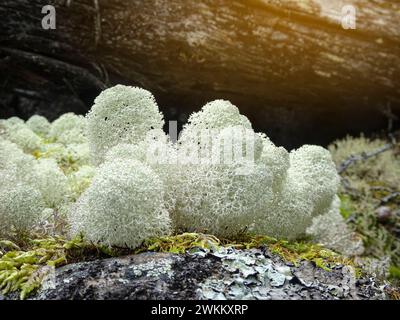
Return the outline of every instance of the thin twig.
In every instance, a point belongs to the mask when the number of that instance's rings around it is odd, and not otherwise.
[[[396,145],[393,143],[388,143],[378,149],[368,153],[363,153],[359,155],[353,155],[351,156],[340,164],[338,168],[338,173],[341,174],[345,171],[352,165],[357,162],[362,161],[364,161],[379,155],[387,151],[392,149]]]
[[[390,194],[382,199],[381,200],[381,204],[385,204],[396,198],[400,196],[400,192],[394,192]]]
[[[102,31],[101,28],[101,19],[100,8],[98,0],[93,0],[96,17],[95,15],[95,41],[96,45],[98,44],[101,38]]]
[[[399,120],[399,119],[393,112],[391,106],[391,102],[388,102],[384,109],[382,111],[383,115],[387,118],[388,122],[388,126],[387,130],[390,135],[393,131],[394,126],[394,122]]]
[[[35,99],[43,99],[42,95],[39,92],[35,91],[22,89],[18,88],[14,88],[13,91],[14,92],[22,96],[23,96]]]

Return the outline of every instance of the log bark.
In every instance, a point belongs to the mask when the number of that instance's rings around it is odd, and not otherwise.
[[[176,255],[178,254],[148,252],[140,254],[66,265],[55,270],[45,267],[38,271],[46,275],[43,280],[42,287],[37,294],[29,298],[35,300],[339,300],[385,300],[388,296],[377,278],[365,275],[357,279],[351,266],[337,265],[329,272],[308,261],[303,261],[297,266],[285,262],[277,255],[270,252],[266,249],[238,250],[232,249],[228,252],[222,249],[215,253],[199,251],[192,254]],[[18,294],[2,296],[0,291],[0,300],[18,300]]]
[[[168,120],[178,120],[183,123],[191,112],[199,109],[206,102],[216,98],[230,99],[253,122],[255,129],[266,132],[275,141],[288,147],[293,147],[303,143],[327,143],[346,134],[373,131],[385,127],[387,119],[382,111],[390,109],[395,116],[400,115],[400,30],[398,23],[400,16],[400,2],[393,0],[310,0],[294,1],[272,0],[63,0],[3,0],[0,4],[0,89],[1,117],[16,115],[26,118],[33,113],[41,113],[52,119],[65,111],[84,113],[90,108],[94,98],[103,88],[119,83],[141,86],[153,92]],[[343,30],[339,15],[344,4],[353,4],[357,9],[357,30]],[[41,7],[52,3],[57,9],[57,30],[43,30],[41,24]]]

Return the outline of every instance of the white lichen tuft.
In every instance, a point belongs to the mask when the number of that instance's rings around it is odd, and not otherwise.
[[[164,124],[163,116],[159,111],[158,106],[153,95],[149,92],[141,88],[118,85],[104,91],[96,98],[95,103],[90,111],[87,115],[88,125],[88,136],[93,163],[97,165],[103,162],[106,152],[111,148],[121,143],[135,144],[143,140],[151,129],[162,129]]]
[[[312,225],[307,230],[307,234],[311,236],[315,241],[323,245],[344,255],[349,256],[361,255],[364,251],[363,242],[347,225],[340,212],[340,199],[336,196],[329,209],[325,214],[315,217]]]
[[[204,107],[198,114],[193,114],[180,139],[178,154],[184,165],[180,166],[177,174],[176,207],[172,215],[177,229],[206,231],[222,237],[233,237],[244,229],[261,234],[265,234],[279,238],[294,239],[304,236],[314,217],[325,213],[331,205],[339,185],[339,178],[330,154],[326,149],[316,146],[305,146],[289,154],[284,148],[275,146],[264,134],[255,134],[244,117],[239,114],[237,108],[225,101],[218,101]],[[214,157],[220,160],[215,164]],[[239,139],[234,139],[238,132]],[[209,136],[214,143],[209,143]]]
[[[273,178],[271,187],[275,194],[280,194],[282,188],[285,181],[286,181],[288,170],[290,166],[290,157],[289,153],[286,149],[282,147],[278,147],[273,144],[267,136],[260,134],[263,143],[260,156],[256,159],[257,163],[265,165],[271,173]]]
[[[164,193],[165,205],[170,213],[175,209],[176,188],[177,189],[176,175],[179,170],[178,166],[177,151],[175,146],[164,132],[154,131],[146,137],[146,139],[134,145],[122,143],[110,149],[105,156],[105,161],[111,162],[119,159],[123,161],[130,160],[137,160],[148,165],[161,180],[164,188]]]
[[[176,229],[184,231],[195,231],[211,233],[217,236],[225,238],[232,238],[252,228],[265,203],[271,203],[273,199],[273,191],[268,186],[272,185],[273,178],[272,173],[267,166],[260,162],[264,141],[262,136],[254,133],[244,117],[239,114],[237,108],[225,101],[217,101],[206,106],[199,115],[195,114],[191,116],[193,122],[185,128],[185,133],[180,137],[178,150],[179,166],[176,171],[175,208],[171,214]],[[218,114],[211,122],[200,120],[204,115],[211,114],[214,107]],[[224,119],[220,123],[217,119]]]
[[[0,201],[2,202],[0,206],[0,220],[4,225],[0,228],[2,233],[9,233],[14,231],[21,232],[34,229],[42,219],[42,214],[43,209],[49,207],[56,208],[65,200],[69,193],[66,183],[66,178],[54,160],[41,160],[37,161],[34,157],[25,153],[15,144],[9,141],[0,139]]]
[[[65,148],[64,159],[68,159],[69,162],[81,166],[89,165],[90,163],[90,152],[89,145],[86,143],[82,143],[78,144],[72,143],[74,144],[70,144]]]
[[[288,174],[292,179],[292,183],[296,184],[299,191],[304,198],[309,198],[313,205],[312,214],[314,216],[322,214],[328,210],[338,190],[340,182],[340,178],[338,174],[330,152],[322,147],[318,146],[306,145],[297,150],[290,152],[290,166]]]
[[[235,238],[244,231],[281,238],[296,239],[305,236],[307,230],[319,241],[327,242],[337,236],[332,227],[344,229],[344,221],[337,214],[337,194],[339,178],[329,150],[316,146],[304,146],[289,153],[286,149],[274,145],[266,135],[254,132],[249,120],[229,101],[219,100],[208,103],[197,113],[192,114],[177,143],[173,144],[162,130],[164,122],[153,95],[144,89],[119,85],[101,92],[86,118],[69,112],[50,124],[44,117],[34,116],[25,123],[16,117],[0,121],[0,219],[3,233],[26,228],[36,223],[45,207],[58,215],[68,212],[72,233],[84,233],[88,240],[108,245],[136,247],[148,238],[168,234],[173,227],[178,231],[193,231],[210,233],[223,238]],[[343,241],[340,234],[333,244]]]
[[[6,171],[10,168],[15,168],[15,178],[19,180],[24,180],[31,174],[33,165],[34,165],[35,161],[34,157],[23,152],[15,143],[5,140],[0,137],[0,170],[4,170]]]
[[[231,127],[240,127],[248,129],[252,129],[250,121],[244,116],[240,114],[239,109],[230,102],[225,100],[216,100],[207,104],[198,112],[192,114],[189,118],[188,122],[184,127],[180,135],[180,141],[185,142],[190,139],[197,138],[205,130],[220,130]]]
[[[223,129],[229,127],[241,126],[250,129],[252,128],[250,121],[243,115],[240,114],[239,109],[235,106],[229,101],[223,100],[216,100],[206,104],[201,111],[192,114],[189,119],[188,124],[184,127],[188,130],[199,129]]]
[[[18,175],[16,167],[8,167],[7,170],[0,170],[0,235],[1,237],[9,235],[14,232],[26,232],[32,229],[39,221],[41,217],[41,214],[45,207],[41,194],[37,189],[25,182],[15,179]]]
[[[76,144],[87,143],[86,134],[86,120],[83,116],[72,113],[66,113],[58,118],[52,123],[50,128],[49,137],[55,141],[66,145],[74,143]]]
[[[214,165],[182,166],[177,179],[178,186],[176,193],[176,206],[172,216],[174,222],[177,229],[185,231],[196,231],[210,233],[223,238],[232,238],[252,227],[256,220],[257,215],[263,207],[265,202],[271,202],[272,194],[265,186],[271,185],[271,175],[266,167],[254,165],[250,168],[246,167],[252,173],[244,175],[238,174],[243,168],[243,163],[236,163],[229,165]]]
[[[2,126],[4,131],[2,135],[4,138],[14,143],[26,153],[32,153],[40,148],[42,143],[42,139],[34,132],[23,122],[20,122],[15,120],[11,121],[9,120],[3,122]]]
[[[24,120],[18,117],[11,117],[7,119],[4,119],[0,120],[0,124],[4,125],[5,126],[10,126],[18,124],[24,124]]]
[[[282,159],[281,167],[272,166],[275,178],[272,187],[274,191],[274,201],[266,204],[258,219],[254,229],[255,233],[265,234],[279,238],[294,239],[303,237],[306,233],[306,229],[311,225],[314,217],[324,214],[330,206],[336,194],[339,184],[339,178],[329,152],[324,148],[316,146],[305,146],[290,153],[288,162],[286,153],[280,149],[267,144],[269,159]],[[270,160],[269,164],[277,162]],[[261,159],[265,159],[264,155]]]
[[[49,121],[44,117],[39,115],[33,115],[26,123],[26,125],[35,133],[41,137],[45,137],[49,134],[51,126]]]
[[[44,201],[47,207],[52,208],[56,208],[60,206],[67,198],[70,193],[67,178],[58,166],[56,161],[52,159],[40,159],[34,164],[33,171],[32,180],[31,184],[36,186],[41,193]]]
[[[71,173],[68,177],[68,183],[73,197],[76,199],[89,187],[94,176],[96,171],[94,167],[85,165],[86,166],[81,166],[78,171]]]
[[[71,229],[74,234],[83,232],[90,241],[112,246],[136,248],[145,240],[152,237],[167,235],[170,231],[170,219],[164,205],[164,189],[161,181],[157,175],[147,166],[138,161],[132,160],[122,161],[117,159],[111,163],[107,162],[100,166],[90,186],[84,193],[72,210],[70,216]]]

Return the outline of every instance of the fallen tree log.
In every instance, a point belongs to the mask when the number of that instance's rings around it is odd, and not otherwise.
[[[266,250],[239,250],[231,249],[227,253],[224,249],[212,254],[200,250],[196,253],[183,255],[148,252],[136,255],[72,264],[48,272],[43,281],[41,290],[35,295],[29,298],[35,300],[203,300],[354,300],[386,300],[388,296],[383,287],[378,287],[378,279],[364,275],[357,280],[353,267],[338,265],[328,271],[323,269],[308,261],[303,261],[297,266],[285,262],[278,256]],[[0,301],[19,299],[17,294],[2,296],[0,291]]]
[[[103,88],[118,83],[142,86],[154,93],[168,120],[185,121],[191,112],[197,110],[207,101],[218,98],[230,99],[249,117],[257,130],[266,132],[275,142],[291,147],[304,143],[327,143],[348,133],[367,132],[383,128],[387,121],[382,111],[390,107],[393,114],[400,115],[400,31],[398,27],[400,5],[397,1],[323,0],[286,1],[280,0],[147,0],[2,0],[0,7],[0,67],[2,75],[0,85],[0,118],[15,115],[25,118],[36,112],[53,119],[63,112],[72,111],[84,114],[90,107],[94,98]],[[353,4],[357,9],[357,29],[344,30],[341,24],[341,7],[346,4]],[[57,14],[57,30],[44,30],[41,25],[43,5],[54,4]]]

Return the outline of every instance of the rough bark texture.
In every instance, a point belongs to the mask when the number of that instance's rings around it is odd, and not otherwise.
[[[42,288],[33,299],[46,300],[70,299],[111,300],[151,299],[182,300],[194,299],[219,300],[257,299],[268,300],[275,299],[304,300],[321,299],[325,300],[348,299],[387,299],[383,289],[378,287],[372,278],[356,279],[354,271],[351,267],[339,265],[329,272],[317,267],[310,262],[304,262],[297,266],[283,261],[277,256],[266,250],[244,250],[222,249],[214,253],[199,251],[184,255],[149,253],[68,265],[57,270],[45,279]]]
[[[0,88],[1,117],[17,115],[25,118],[36,112],[52,118],[66,111],[85,113],[100,90],[115,83],[135,84],[150,90],[154,93],[168,119],[176,119],[183,122],[192,111],[197,110],[207,101],[217,98],[231,99],[250,118],[256,129],[264,131],[279,143],[292,147],[301,143],[326,143],[347,133],[375,130],[384,127],[386,119],[381,111],[390,106],[395,115],[400,113],[400,30],[399,26],[400,4],[397,0],[310,0],[294,1],[272,0],[147,0],[2,0],[0,4],[0,69],[2,74]],[[337,16],[344,4],[353,4],[358,8],[357,30],[344,30]],[[43,30],[41,26],[41,7],[52,2],[57,8],[57,30]]]

